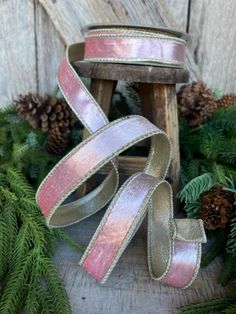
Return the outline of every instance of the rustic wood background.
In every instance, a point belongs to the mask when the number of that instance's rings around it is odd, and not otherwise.
[[[188,32],[192,39],[187,52],[187,64],[190,69],[192,80],[201,77],[212,87],[217,87],[226,92],[236,92],[236,64],[235,60],[236,54],[236,26],[235,22],[236,0],[92,0],[0,0],[0,15],[1,19],[0,38],[0,106],[6,105],[20,93],[37,92],[43,94],[52,90],[55,84],[57,67],[67,44],[82,40],[81,27],[88,23],[101,22],[115,22],[145,24],[169,27]]]
[[[99,22],[113,22],[132,23],[171,27],[183,31],[187,31],[191,36],[192,40],[188,47],[186,62],[191,74],[191,79],[201,78],[205,80],[210,87],[217,87],[226,92],[236,92],[235,80],[236,76],[236,27],[235,23],[236,7],[236,0],[0,0],[0,107],[6,105],[21,93],[34,92],[44,93],[51,92],[56,83],[56,73],[59,62],[64,53],[66,44],[83,40],[81,29],[85,24]],[[147,269],[145,233],[141,229],[122,257],[107,283],[102,286],[94,280],[78,266],[80,256],[64,246],[59,246],[55,258],[59,270],[64,280],[70,299],[74,314],[80,313],[93,314],[119,314],[123,313],[136,314],[165,314],[178,313],[177,307],[194,302],[203,301],[213,297],[224,296],[225,290],[215,281],[222,265],[219,258],[205,270],[201,270],[198,279],[191,288],[184,291],[164,286],[150,279]],[[101,217],[100,213],[82,223],[66,229],[79,243],[86,245],[91,237]]]

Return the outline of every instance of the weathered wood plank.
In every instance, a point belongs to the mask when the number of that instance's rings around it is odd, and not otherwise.
[[[172,18],[175,22],[175,28],[181,31],[186,32],[187,28],[188,18],[188,12],[189,0],[164,0],[164,3],[166,7],[172,16]]]
[[[37,88],[36,58],[34,28],[35,27],[34,20],[34,5],[33,1],[21,0],[10,0],[6,1],[0,1],[0,18],[1,22],[0,33],[0,42],[1,46],[0,53],[0,107],[5,106],[21,93],[26,93],[30,91],[35,92]]]
[[[90,92],[98,103],[103,111],[106,115],[106,116],[109,114],[112,97],[116,86],[116,81],[112,80],[92,79],[91,82]],[[89,134],[89,132],[85,128],[83,134],[83,139],[87,138]]]
[[[179,69],[168,67],[157,67],[148,65],[144,66],[127,64],[101,63],[83,61],[79,61],[74,63],[75,68],[79,75],[86,77],[102,79],[111,80],[123,80],[129,82],[134,82],[157,83],[168,84],[187,83],[189,79],[189,72],[185,69]]]
[[[236,92],[236,48],[236,26],[235,22],[236,10],[236,1],[232,0],[225,1],[223,0],[210,0],[204,1],[200,0],[191,1],[191,9],[189,30],[192,40],[191,47],[191,51],[194,56],[195,60],[199,67],[200,72],[204,80],[212,87],[217,87],[221,89],[225,92]]]
[[[175,196],[179,189],[180,165],[179,135],[178,120],[177,108],[176,93],[176,88],[175,84],[171,85],[157,84],[151,84],[143,83],[139,85],[140,94],[141,98],[141,102],[144,114],[146,114],[150,121],[154,123],[158,127],[167,133],[171,142],[172,148],[172,157],[169,171],[168,172],[172,182],[173,191]]]
[[[143,225],[122,256],[106,283],[102,285],[90,277],[79,265],[80,255],[74,252],[69,248],[64,245],[59,245],[55,258],[60,273],[65,283],[70,299],[74,314],[162,314],[173,314],[178,313],[177,308],[180,306],[209,299],[209,298],[223,296],[226,290],[215,281],[222,265],[219,258],[207,268],[201,270],[199,275],[193,286],[186,290],[182,290],[169,287],[152,280],[148,272],[146,250],[146,235],[145,228]],[[69,234],[80,244],[86,245],[93,234],[101,218],[103,211],[82,222],[66,229]]]
[[[120,174],[129,176],[135,174],[135,173],[143,171],[144,168],[147,161],[147,157],[143,157],[127,156],[118,156],[118,169]],[[108,174],[111,170],[112,168],[110,163],[107,164],[99,170],[99,173],[102,174]]]
[[[65,51],[65,46],[63,42],[42,5],[36,2],[36,26],[37,58],[38,80],[38,90],[40,94],[51,93],[55,86],[56,85],[57,71],[60,61],[64,55]]]
[[[77,41],[81,38],[81,28],[85,25],[91,23],[116,23],[114,22],[127,23],[146,24],[163,26],[163,20],[158,11],[159,5],[159,1],[122,0],[118,1],[114,0],[107,1],[101,0],[72,0],[56,1],[38,0],[45,8],[62,37],[67,44]],[[163,0],[161,6],[167,6],[173,17],[173,19],[177,21],[175,24],[176,28],[182,31],[186,30],[188,4],[188,0]]]
[[[176,29],[183,30],[181,24],[186,25],[187,17],[188,1],[161,0],[155,1],[148,1],[134,0],[130,1],[124,0],[111,0],[107,1],[103,0],[82,0],[78,1],[74,0],[55,1],[39,0],[40,2],[45,8],[55,26],[66,44],[83,40],[83,36],[81,33],[81,29],[84,25],[92,23],[126,23],[143,24],[164,27],[168,27]],[[199,75],[198,69],[191,54],[187,48],[186,57],[186,64],[190,71],[190,75],[192,79],[196,79]]]

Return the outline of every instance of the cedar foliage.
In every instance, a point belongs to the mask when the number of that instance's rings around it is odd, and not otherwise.
[[[233,280],[231,289],[229,293],[224,297],[216,299],[214,299],[204,302],[190,305],[180,308],[181,313],[190,314],[203,314],[218,313],[235,314],[236,312],[236,281],[234,281]]]
[[[181,172],[181,180],[182,186],[178,195],[183,204],[188,217],[198,217],[200,209],[200,204],[199,200],[202,193],[208,191],[215,185],[219,185],[229,189],[235,189],[236,183],[236,104],[226,109],[221,109],[215,112],[209,121],[198,128],[190,128],[185,121],[181,120],[180,125],[180,139],[182,171]],[[227,252],[236,257],[236,218],[232,218],[230,230],[227,236]]]
[[[6,314],[19,313],[59,313],[64,314],[72,312],[64,286],[51,259],[55,245],[55,239],[63,240],[81,253],[82,248],[60,230],[49,230],[35,202],[35,189],[43,178],[58,159],[54,156],[45,152],[43,148],[45,138],[44,134],[33,132],[30,126],[16,115],[14,107],[10,106],[0,111],[0,229],[0,313]]]
[[[201,209],[201,197],[202,193],[208,191],[215,186],[220,186],[236,194],[236,109],[236,105],[226,108],[217,110],[207,122],[196,128],[190,128],[185,120],[180,120],[180,137],[181,159],[181,188],[178,195],[183,205],[187,216],[197,218]],[[202,258],[201,266],[205,267],[214,260],[216,256],[223,253],[224,259],[224,265],[217,281],[223,285],[227,285],[231,279],[236,278],[235,264],[236,262],[236,217],[234,212],[229,228],[207,231],[208,238],[212,236],[214,240],[206,253]],[[234,279],[231,290],[226,297],[207,301],[203,303],[189,305],[180,309],[181,313],[191,314],[192,313],[212,313],[216,312],[227,313],[236,313],[236,282]]]

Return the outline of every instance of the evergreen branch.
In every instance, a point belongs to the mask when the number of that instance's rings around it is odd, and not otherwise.
[[[38,299],[38,292],[39,288],[41,285],[41,275],[42,277],[40,266],[41,266],[40,263],[39,259],[37,258],[34,265],[34,272],[31,273],[31,277],[29,282],[29,286],[30,288],[26,296],[24,311],[25,313],[36,314],[40,313],[40,303]]]
[[[2,216],[0,216],[0,278],[2,278],[6,271],[8,266],[8,254],[9,238],[8,227],[4,220]]]
[[[48,290],[47,287],[46,288],[42,288],[38,290],[37,300],[38,300],[40,308],[40,313],[43,314],[48,314],[55,313],[55,309],[52,296]]]
[[[81,246],[76,243],[73,239],[64,232],[62,230],[58,229],[53,229],[52,231],[55,237],[56,238],[64,242],[70,246],[71,248],[80,253],[84,253],[85,249]]]
[[[235,130],[236,110],[236,106],[234,105],[226,109],[220,109],[215,112],[211,118],[208,123],[212,128],[217,129],[221,129],[228,132],[228,131]]]
[[[17,143],[15,144],[13,144],[13,148],[12,157],[14,162],[16,162],[22,158],[30,148],[29,145],[25,144],[21,144]]]
[[[223,144],[222,149],[219,154],[219,157],[222,162],[226,162],[229,164],[234,164],[236,161],[236,135],[235,133],[235,138],[229,139],[225,139],[224,146]]]
[[[235,300],[235,304],[231,305],[228,306],[224,311],[225,314],[235,314],[236,312],[236,298]]]
[[[194,159],[190,160],[190,161],[188,165],[188,176],[189,180],[191,180],[196,177],[200,175],[200,168],[202,161],[201,159]]]
[[[226,249],[228,253],[234,255],[232,256],[236,257],[236,217],[234,217],[231,221],[230,228],[230,232],[228,238],[227,246]]]
[[[214,299],[208,301],[190,305],[184,307],[180,307],[181,313],[189,314],[193,314],[197,313],[199,314],[220,312],[221,313],[229,313],[227,314],[236,313],[234,312],[236,301],[236,294],[235,283],[233,280],[233,287],[226,297],[222,298]]]
[[[200,134],[201,138],[200,147],[200,152],[208,159],[216,160],[218,156],[221,151],[221,149],[224,145],[225,141],[225,138],[221,129],[217,129],[210,127],[207,123],[202,129]]]
[[[59,157],[48,154],[42,149],[46,138],[44,133],[33,131],[30,125],[16,115],[15,107],[5,109],[0,111],[0,232],[0,275],[1,279],[0,312],[5,314],[20,313],[49,313],[71,313],[70,307],[64,287],[58,275],[55,267],[48,257],[52,254],[55,241],[55,234],[47,226],[34,200],[35,194],[34,190],[26,179],[34,177],[31,182],[37,185],[58,160]]]
[[[17,215],[15,210],[12,206],[12,203],[7,200],[5,200],[5,201],[2,205],[2,210],[1,212],[2,218],[5,222],[7,226],[8,239],[7,244],[6,251],[7,249],[7,268],[9,268],[9,264],[12,259],[14,244],[15,246],[15,240],[17,236],[18,230],[18,224]]]
[[[226,286],[229,281],[232,277],[233,272],[235,267],[236,259],[230,255],[226,255],[224,263],[223,268],[218,278],[218,282],[222,284],[224,286]]]
[[[212,165],[212,172],[214,179],[214,181],[225,186],[229,185],[228,184],[228,179],[227,174],[228,176],[228,168],[223,165],[219,164],[215,162],[213,162]]]
[[[201,208],[201,204],[199,200],[197,200],[197,201],[189,203],[187,203],[184,205],[184,209],[187,215],[187,217],[192,218],[197,218]]]
[[[47,284],[49,291],[54,295],[53,302],[56,314],[71,314],[71,310],[66,292],[62,281],[58,276],[58,274],[51,260],[47,258],[46,258],[42,260],[42,263],[43,273],[47,281]]]
[[[221,298],[208,301],[201,303],[189,305],[184,307],[180,308],[181,313],[190,314],[206,314],[211,313],[215,311],[219,311],[225,309],[225,308],[229,303],[230,305],[230,298],[224,297],[226,298]]]
[[[29,275],[32,270],[31,267],[35,260],[36,256],[36,251],[30,251],[24,258],[21,264],[19,264],[17,268],[13,271],[11,271],[4,287],[0,300],[0,313],[9,314],[16,313],[20,312],[19,305],[21,302],[21,298],[23,297],[23,293],[24,289],[27,284]]]
[[[23,224],[20,228],[15,241],[15,244],[13,252],[13,257],[11,265],[11,268],[17,268],[21,261],[24,257],[30,250],[33,246],[33,244],[32,240],[29,235],[29,225],[27,224]]]
[[[34,198],[35,192],[29,184],[21,172],[17,170],[12,168],[8,168],[7,171],[7,178],[10,185],[10,186],[15,194],[19,197],[25,196],[29,198]]]
[[[213,177],[211,173],[205,173],[193,179],[185,185],[185,186],[178,194],[178,196],[182,202],[188,202],[190,203],[195,201],[199,199],[200,196],[203,192],[207,191],[213,187],[215,183]]]
[[[1,117],[5,118],[12,114],[15,114],[16,113],[16,109],[14,104],[10,104],[0,109],[0,118],[3,118]]]
[[[207,253],[202,256],[201,265],[201,267],[205,267],[209,265],[220,253],[224,250],[227,237],[225,231],[223,230],[219,230],[216,234],[216,238],[214,242],[211,245]]]
[[[189,180],[188,175],[187,166],[188,164],[186,160],[182,160],[181,162],[180,175],[180,184],[181,188],[182,188],[187,184]]]

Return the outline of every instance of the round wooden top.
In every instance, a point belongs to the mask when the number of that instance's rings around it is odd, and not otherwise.
[[[84,35],[87,31],[100,28],[124,28],[140,30],[145,30],[149,32],[155,32],[162,33],[174,36],[180,38],[181,38],[187,41],[189,39],[189,35],[186,33],[177,31],[172,29],[162,27],[156,27],[149,25],[138,25],[113,23],[111,24],[102,24],[98,23],[96,24],[89,24],[82,28],[82,32]]]
[[[166,67],[162,67],[147,65],[124,64],[108,63],[102,63],[83,61],[77,61],[73,63],[73,64],[79,76],[90,78],[110,80],[122,80],[130,82],[157,83],[164,84],[168,84],[187,83],[189,79],[189,73],[186,69]]]

